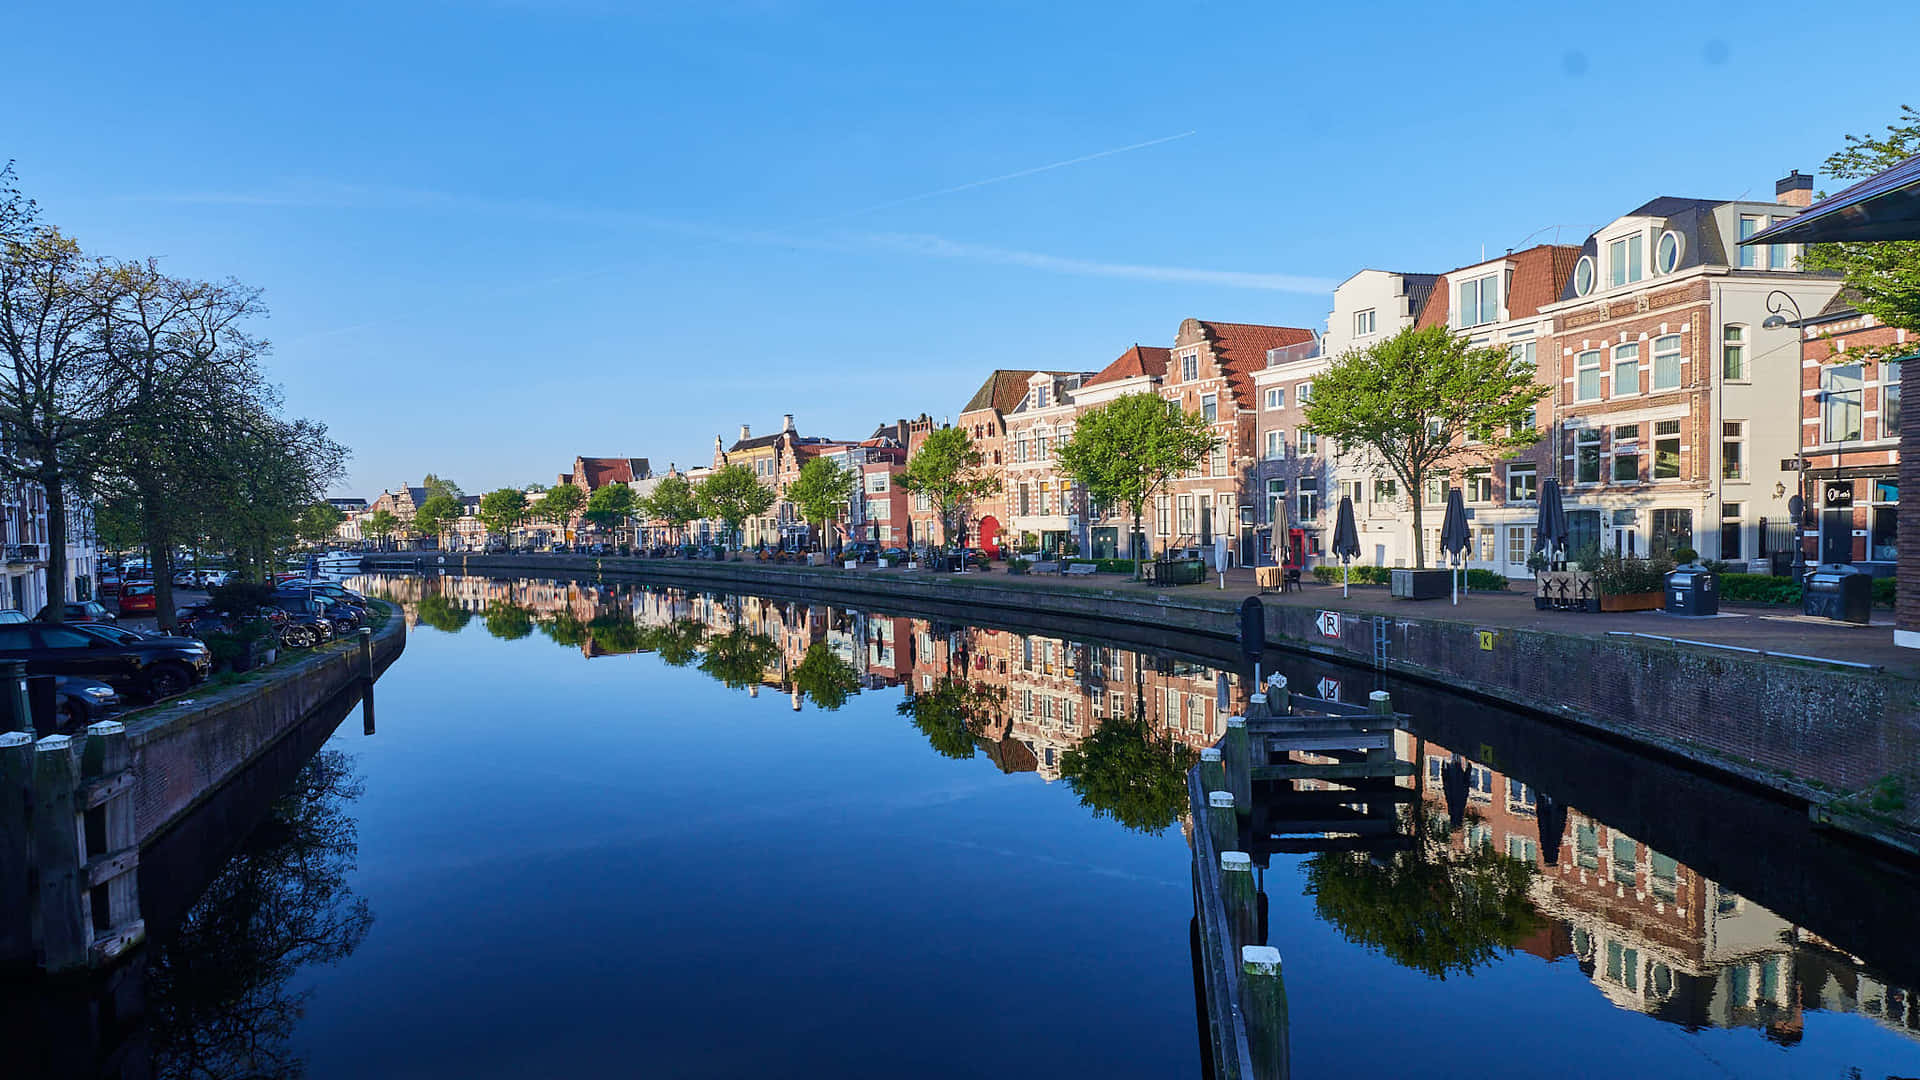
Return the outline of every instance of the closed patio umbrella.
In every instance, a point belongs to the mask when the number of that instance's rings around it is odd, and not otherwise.
[[[1340,500],[1331,549],[1333,554],[1343,562],[1343,597],[1348,596],[1348,577],[1350,561],[1360,554],[1360,546],[1351,498],[1344,496]]]
[[[1557,478],[1549,477],[1542,483],[1538,501],[1538,512],[1535,535],[1532,550],[1545,553],[1550,562],[1554,560],[1555,552],[1563,548],[1569,540],[1567,516],[1565,511]]]
[[[1453,586],[1453,603],[1457,604],[1459,591],[1457,582],[1453,578],[1454,563],[1456,559],[1464,566],[1465,554],[1472,542],[1461,491],[1456,487],[1449,487],[1440,540],[1441,548],[1449,557],[1450,582]]]

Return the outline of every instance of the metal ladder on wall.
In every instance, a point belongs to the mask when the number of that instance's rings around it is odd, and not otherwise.
[[[1389,634],[1390,620],[1384,616],[1374,616],[1373,621],[1373,660],[1375,669],[1384,671],[1387,667],[1390,641]]]

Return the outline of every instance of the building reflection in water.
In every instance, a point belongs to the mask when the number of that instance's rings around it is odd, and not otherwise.
[[[736,653],[716,676],[731,684],[836,708],[847,693],[900,687],[906,714],[942,752],[985,757],[1000,769],[1074,783],[1085,804],[1131,827],[1157,831],[1184,814],[1184,783],[1174,782],[1158,800],[1148,769],[1178,778],[1194,752],[1219,741],[1226,718],[1243,712],[1253,688],[1241,674],[1173,654],[784,599],[708,594],[681,589],[521,579],[366,576],[349,584],[402,603],[409,624],[458,629],[477,616],[494,635],[514,639],[537,630],[590,658],[651,651],[682,664],[726,641]],[[1503,867],[1531,868],[1515,879],[1532,913],[1500,925],[1490,937],[1502,948],[1577,967],[1611,1003],[1690,1029],[1752,1027],[1785,1046],[1800,1040],[1807,1010],[1857,1013],[1920,1040],[1920,999],[1911,989],[1886,984],[1868,964],[1648,845],[1483,763],[1410,732],[1400,732],[1393,753],[1418,769],[1395,784],[1407,792],[1392,829],[1415,855],[1431,844],[1444,868],[1508,877]],[[1103,729],[1138,733],[1149,754],[1116,753],[1127,741],[1089,739]],[[1395,957],[1437,975],[1476,967],[1448,956],[1428,964]],[[1311,690],[1338,699],[1344,688],[1329,678]],[[1112,771],[1134,769],[1133,783],[1117,783]],[[1361,851],[1359,859],[1380,865],[1383,855]],[[1312,851],[1310,843],[1273,850]]]

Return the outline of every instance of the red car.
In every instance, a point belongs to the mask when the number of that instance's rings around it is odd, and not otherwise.
[[[152,614],[156,612],[156,599],[153,582],[128,582],[124,586],[117,600],[119,614]]]

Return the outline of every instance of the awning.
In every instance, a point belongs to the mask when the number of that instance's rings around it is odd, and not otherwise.
[[[1760,244],[1920,240],[1920,155],[1915,155],[1884,171],[1811,205],[1804,212],[1738,242],[1742,245]]]

